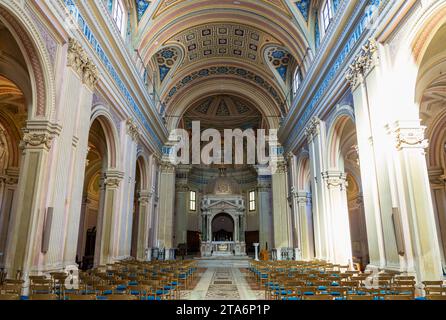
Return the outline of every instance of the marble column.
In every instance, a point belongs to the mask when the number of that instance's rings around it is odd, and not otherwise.
[[[258,176],[257,191],[258,198],[259,226],[259,232],[260,250],[271,250],[273,247],[272,216],[271,191],[271,176]]]
[[[440,244],[440,248],[442,252],[442,263],[444,272],[446,272],[446,206],[446,174],[443,168],[439,168],[435,169],[429,169],[429,176],[432,193],[435,215],[436,213],[438,240]]]
[[[366,220],[370,263],[367,268],[375,270],[382,268],[400,270],[400,263],[392,217],[393,208],[398,206],[395,198],[395,191],[391,188],[392,183],[391,178],[392,173],[389,164],[392,160],[389,151],[389,135],[384,131],[387,124],[388,108],[384,100],[385,98],[382,93],[382,82],[384,78],[382,69],[379,64],[379,51],[378,44],[371,39],[356,58],[346,76],[351,83],[355,114],[362,187],[364,199],[364,208]]]
[[[306,192],[298,192],[293,196],[296,198],[298,209],[298,218],[300,222],[301,244],[301,254],[303,260],[312,260],[314,257],[314,245],[313,222],[311,200],[311,196]]]
[[[400,186],[399,190],[405,201],[401,208],[401,214],[407,217],[409,228],[405,233],[404,237],[410,237],[412,246],[414,263],[418,279],[422,281],[440,279],[443,275],[441,263],[441,257],[431,193],[424,149],[426,148],[428,144],[424,134],[426,128],[421,126],[419,121],[399,121],[388,127],[395,139],[395,144],[398,156],[394,158],[395,165],[398,169],[396,173]]]
[[[289,209],[287,195],[288,195],[287,180],[287,167],[285,162],[279,160],[277,170],[273,173],[271,178],[273,203],[272,205],[273,209],[273,223],[274,237],[273,235],[274,242],[273,244],[275,249],[290,248],[291,244],[289,229],[290,229],[289,220]]]
[[[152,193],[146,190],[141,190],[138,195],[139,209],[138,220],[137,252],[136,259],[140,261],[145,261],[149,258],[146,253],[148,252],[149,247],[149,233],[150,217],[150,213]]]
[[[85,253],[86,238],[87,230],[86,224],[87,222],[88,209],[90,202],[90,201],[87,196],[84,196],[81,207],[80,217],[79,230],[78,238],[77,243],[77,255],[79,260],[83,260],[82,259]]]
[[[328,226],[328,211],[329,205],[327,192],[328,191],[322,178],[322,173],[326,167],[326,134],[325,123],[314,116],[310,121],[305,130],[305,134],[308,142],[310,166],[312,196],[313,200],[312,205],[315,246],[315,258],[323,260],[328,260],[332,257],[328,248],[331,242]]]
[[[123,177],[123,173],[118,171],[108,170],[104,175],[101,185],[102,190],[101,195],[102,199],[100,204],[98,222],[98,227],[96,240],[95,261],[95,265],[102,265],[113,262],[115,249],[118,245],[117,232],[117,219],[118,211],[116,207],[116,203],[118,199],[120,184]]]
[[[176,181],[175,210],[175,217],[174,221],[175,229],[175,248],[180,244],[187,244],[187,232],[188,220],[187,222],[189,207],[188,203],[189,197],[188,174],[190,170],[190,166],[178,166],[176,169]],[[198,210],[198,204],[196,209]]]
[[[9,230],[10,225],[12,210],[14,199],[16,193],[19,176],[19,172],[18,169],[6,169],[6,174],[0,176],[1,203],[0,212],[0,268],[4,268],[4,262],[7,245],[8,238],[10,237],[10,228]]]
[[[166,249],[166,252],[174,247],[173,237],[174,233],[174,215],[175,193],[175,166],[171,164],[169,160],[163,160],[160,169],[159,211],[158,238],[161,246]]]
[[[348,206],[346,190],[347,184],[345,173],[334,171],[327,171],[322,173],[322,176],[326,185],[328,195],[330,204],[330,209],[328,213],[329,223],[328,231],[330,234],[330,238],[332,241],[330,244],[330,252],[332,252],[331,261],[337,264],[346,265],[352,265],[352,250]]]
[[[17,189],[17,197],[14,203],[12,211],[15,214],[11,216],[10,227],[10,237],[8,241],[5,259],[5,266],[9,277],[15,278],[16,271],[20,270],[25,279],[29,274],[38,272],[38,262],[37,258],[41,255],[41,242],[42,230],[47,208],[43,205],[47,192],[46,180],[48,176],[48,157],[52,144],[54,138],[60,134],[61,126],[48,122],[40,121],[28,121],[24,133],[20,146],[22,150],[21,169],[19,181]]]
[[[51,233],[50,247],[45,259],[45,269],[50,270],[63,268],[68,271],[78,269],[75,262],[79,232],[81,209],[83,194],[84,180],[90,123],[91,110],[93,102],[93,96],[99,77],[98,70],[79,43],[71,38],[68,43],[67,56],[67,66],[65,72],[60,103],[62,107],[58,107],[58,119],[65,125],[58,142],[57,147],[58,152],[54,170],[53,191],[54,197],[52,206],[54,207],[53,230],[58,230]]]

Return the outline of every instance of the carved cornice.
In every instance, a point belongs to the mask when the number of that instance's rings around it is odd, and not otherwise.
[[[425,126],[411,127],[402,127],[398,126],[394,131],[396,142],[396,149],[400,150],[408,148],[422,149],[426,149],[429,144],[427,139],[425,139],[425,132],[426,128]]]
[[[70,38],[68,43],[67,62],[67,66],[72,68],[81,78],[84,84],[86,84],[89,88],[93,90],[98,82],[99,74],[98,70],[96,66],[88,56],[79,42],[75,38]]]
[[[186,184],[182,184],[183,183],[179,184],[176,184],[175,191],[178,192],[186,192],[186,193],[190,191],[190,187]]]
[[[346,79],[350,82],[351,86],[354,88],[362,82],[364,78],[379,62],[379,58],[378,47],[377,43],[375,39],[369,39],[367,43],[363,46],[360,52],[353,62],[349,67],[349,70],[346,75]]]
[[[120,184],[120,183],[123,179],[124,175],[122,172],[118,171],[109,171],[104,174],[103,183],[104,187],[111,188],[118,188]]]
[[[126,123],[127,127],[127,133],[135,142],[139,139],[140,133],[139,129],[135,120],[133,119],[128,119]]]
[[[160,164],[160,169],[161,173],[174,174],[175,172],[175,165],[168,161],[162,161]]]
[[[18,183],[19,177],[17,176],[4,175],[0,175],[0,184],[13,185],[17,185]]]
[[[139,193],[139,198],[138,200],[140,204],[149,204],[151,199],[153,195],[153,193],[145,190],[141,190]]]
[[[347,177],[345,173],[339,172],[332,172],[328,171],[322,173],[322,177],[326,183],[329,189],[333,189],[340,188],[341,191],[346,189],[348,185],[347,181]]]
[[[51,149],[53,139],[60,134],[61,126],[56,124],[51,123],[44,121],[29,121],[27,123],[27,127],[22,129],[23,133],[23,137],[20,143],[19,147],[23,150],[32,148],[35,149],[44,149],[48,150]]]
[[[277,165],[276,169],[275,174],[286,174],[288,170],[287,162],[283,160],[279,160],[277,164]]]
[[[304,132],[307,139],[308,143],[311,143],[314,137],[318,135],[320,132],[320,127],[321,121],[318,117],[315,117],[311,118]]]

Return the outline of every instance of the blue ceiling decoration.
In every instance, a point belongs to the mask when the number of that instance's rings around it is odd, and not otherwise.
[[[297,7],[306,21],[308,21],[310,6],[310,0],[299,0],[295,3]],[[338,1],[340,0],[336,0]]]
[[[113,0],[106,0],[106,2],[107,8],[110,13],[112,13],[113,7]]]
[[[147,0],[136,0],[137,12],[138,22],[139,22],[145,13],[149,6],[151,2]]]
[[[175,48],[170,47],[168,48],[163,49],[156,54],[156,61],[158,65],[159,69],[159,76],[160,82],[163,82],[166,77],[177,61],[178,59],[178,50]]]
[[[333,0],[333,5],[335,13],[336,12],[339,6],[340,0]]]
[[[181,89],[192,83],[195,80],[213,75],[232,75],[244,78],[251,81],[255,83],[263,88],[268,91],[281,107],[283,114],[287,113],[283,108],[283,102],[277,91],[263,78],[245,69],[235,67],[231,66],[214,66],[216,67],[211,67],[194,72],[176,83],[176,85],[171,88],[164,102],[167,105],[171,100],[178,92],[180,88]]]
[[[283,49],[277,48],[271,48],[268,52],[268,56],[269,62],[272,68],[273,68],[277,71],[281,78],[284,82],[286,81],[287,77],[288,68],[290,63],[291,57],[289,53]]]

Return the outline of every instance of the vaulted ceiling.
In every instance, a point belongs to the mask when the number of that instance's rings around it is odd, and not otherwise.
[[[285,0],[163,0],[151,11],[151,16],[138,31],[138,50],[144,62],[153,71],[149,75],[159,98],[166,108],[166,117],[178,116],[191,106],[183,102],[187,97],[194,96],[192,103],[203,101],[212,96],[240,96],[260,114],[281,118],[287,111],[287,99],[289,98],[290,78],[307,53],[309,45],[305,15],[296,20],[293,10],[297,11],[302,4],[308,5],[308,1],[298,1],[299,5]],[[234,117],[230,111],[228,118]],[[176,120],[171,124],[178,125]]]

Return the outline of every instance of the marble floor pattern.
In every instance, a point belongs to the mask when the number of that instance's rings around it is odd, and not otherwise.
[[[259,300],[264,299],[264,290],[252,290],[245,277],[246,274],[241,272],[239,268],[217,267],[209,267],[201,276],[201,278],[194,289],[186,291],[182,295],[182,300]]]

